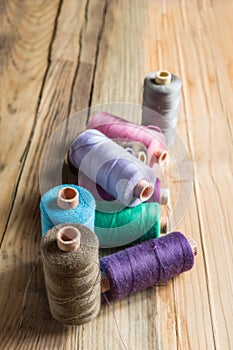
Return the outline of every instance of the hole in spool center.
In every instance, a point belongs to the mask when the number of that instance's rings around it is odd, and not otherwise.
[[[144,187],[140,195],[140,199],[143,201],[145,201],[150,198],[153,192],[153,187],[150,185],[148,185]]]
[[[164,78],[169,77],[169,73],[165,71],[161,71],[160,73],[159,71],[158,77],[163,77]]]
[[[61,240],[65,242],[70,242],[77,238],[78,236],[78,234],[77,229],[70,227],[66,227],[62,229],[59,234]]]
[[[167,152],[163,152],[160,159],[162,160],[160,161],[164,161],[167,157]]]
[[[138,159],[144,163],[146,163],[147,159],[146,154],[142,151],[138,153]]]
[[[67,188],[63,188],[61,192],[61,197],[64,199],[70,200],[75,198],[77,194],[76,190],[75,189],[70,187],[65,187]]]

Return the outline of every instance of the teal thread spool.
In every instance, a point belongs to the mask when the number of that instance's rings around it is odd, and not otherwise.
[[[105,248],[116,247],[132,243],[137,243],[154,238],[158,238],[160,235],[160,227],[161,221],[165,227],[163,220],[160,220],[160,205],[157,203],[143,203],[135,207],[127,208],[120,211],[111,213],[102,212],[96,210],[95,221],[95,227],[94,231],[99,239],[100,247]]]

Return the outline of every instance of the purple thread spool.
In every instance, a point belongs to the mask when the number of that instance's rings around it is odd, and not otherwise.
[[[108,193],[99,185],[94,182],[81,172],[79,172],[78,177],[78,185],[90,191],[94,198],[98,201],[106,201],[110,202],[115,200],[115,199],[112,195]]]
[[[73,143],[69,152],[69,161],[75,168],[80,170],[92,180],[97,183],[107,192],[117,199],[118,201],[127,206],[130,204],[133,206],[146,201],[150,198],[153,193],[156,177],[154,171],[144,163],[140,161],[120,146],[103,134],[97,130],[89,129],[80,134]]]
[[[102,187],[95,183],[91,180],[84,174],[80,172],[79,171],[78,178],[78,185],[88,190],[94,197],[96,201],[106,201],[110,202],[115,200],[115,198],[104,190]],[[161,203],[160,192],[161,182],[159,178],[156,178],[155,186],[154,187],[154,191],[148,202],[154,202]]]
[[[192,240],[187,240],[185,236],[179,232],[174,232],[165,236],[147,241],[137,245],[118,252],[100,259],[100,265],[104,276],[102,284],[102,292],[108,291],[108,295],[111,300],[119,300],[129,295],[152,286],[164,284],[170,279],[192,268],[194,264],[194,256],[197,252],[197,248],[195,244]]]

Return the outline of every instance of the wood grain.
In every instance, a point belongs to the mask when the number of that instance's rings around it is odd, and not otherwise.
[[[48,64],[50,45],[53,40],[54,29],[56,31],[56,20],[59,9],[57,0],[53,5],[48,3],[45,5],[41,0],[37,0],[33,2],[29,2],[10,1],[12,2],[1,1],[1,52],[0,64],[1,66],[0,77],[2,94],[1,95],[1,137],[0,142],[1,146],[0,173],[1,183],[5,183],[4,189],[0,193],[1,210],[0,233],[0,241],[4,234],[8,223],[17,189],[17,179],[20,179],[24,165],[25,160],[37,120],[38,106],[40,102],[40,96],[43,89],[43,79],[46,74]]]
[[[0,4],[0,20],[2,24],[0,40],[1,53],[0,60],[1,102],[0,175],[2,188],[0,192],[0,238],[1,242],[0,261],[0,330],[0,347],[4,349],[123,349],[114,319],[115,315],[122,336],[128,349],[233,349],[232,297],[233,291],[233,244],[231,231],[233,224],[231,205],[233,196],[232,177],[232,125],[233,105],[231,96],[233,75],[231,17],[233,5],[230,0],[150,1],[65,0],[47,2],[40,0],[32,1],[2,0]],[[89,113],[85,108],[103,103],[134,121],[141,121],[138,112],[130,113],[133,107],[118,105],[111,106],[112,102],[121,102],[141,105],[144,78],[147,73],[159,68],[167,68],[182,78],[183,86],[179,119],[178,132],[187,150],[194,173],[177,181],[177,172],[171,167],[169,180],[173,187],[172,194],[176,197],[182,182],[193,183],[193,190],[188,208],[177,228],[196,240],[199,250],[194,269],[170,282],[166,286],[149,289],[113,304],[114,315],[106,303],[102,304],[101,312],[97,319],[85,326],[65,328],[54,321],[49,312],[45,291],[39,244],[41,236],[39,206],[39,168],[43,150],[48,150],[47,141],[57,127],[64,121],[65,129],[57,133],[56,148],[60,151],[77,132],[84,129]],[[80,115],[72,120],[67,118],[78,111]],[[52,160],[51,155],[46,160],[49,166]],[[62,156],[56,166],[62,167]],[[55,181],[52,175],[47,181]]]

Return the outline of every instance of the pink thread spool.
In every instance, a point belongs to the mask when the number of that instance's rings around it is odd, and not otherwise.
[[[158,127],[152,126],[144,126],[132,123],[128,121],[113,115],[106,112],[97,112],[91,119],[86,127],[90,129],[92,128],[96,129],[100,131],[107,136],[112,139],[124,139],[138,141],[142,143],[147,147],[148,153],[148,162],[149,166],[153,166],[154,163],[158,163],[161,165],[163,165],[167,159],[168,155],[166,148],[166,139],[164,135]]]

